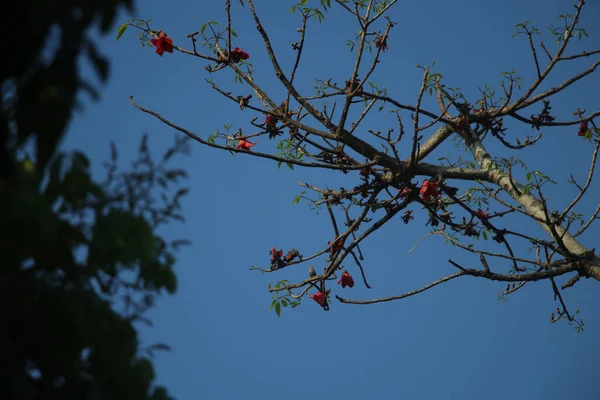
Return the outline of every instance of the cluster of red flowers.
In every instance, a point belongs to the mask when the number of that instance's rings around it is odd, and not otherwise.
[[[173,43],[172,39],[168,37],[164,31],[160,31],[157,38],[154,38],[150,40],[153,45],[156,46],[156,53],[162,57],[162,56],[165,51],[171,53],[173,52]]]
[[[285,257],[283,254],[283,250],[281,249],[278,250],[273,246],[270,252],[271,269],[278,269],[292,262],[297,258],[303,258],[297,249],[292,249],[285,254]]]
[[[257,143],[253,143],[249,141],[244,139],[240,139],[236,149],[241,149],[250,151],[251,147],[255,146],[258,142]]]
[[[250,58],[250,55],[237,47],[236,47],[232,50],[231,51],[230,58],[233,63],[237,63],[241,61],[242,60],[246,60]]]
[[[420,190],[420,194],[422,197],[424,201],[430,201],[432,197],[433,198],[437,198],[439,196],[438,189],[438,184],[430,181],[428,180],[424,180],[422,186]]]
[[[152,38],[150,41],[156,48],[156,53],[162,56],[165,51],[171,53],[172,53],[174,48],[172,39],[168,37],[168,36],[165,32],[161,30],[158,34],[156,38]],[[230,59],[233,63],[239,63],[240,61],[249,59],[250,55],[239,48],[235,46],[235,48],[231,50]]]
[[[319,291],[315,294],[311,294],[309,297],[319,304],[322,307],[326,310],[329,310],[328,303],[328,299],[331,288],[324,293],[321,291]],[[336,283],[341,284],[342,288],[348,287],[353,288],[354,284],[353,278],[348,272],[344,270],[340,278]],[[311,270],[314,271],[314,269]]]
[[[585,134],[588,129],[588,123],[587,121],[585,122],[581,122],[579,126],[578,135],[579,136],[585,136]]]

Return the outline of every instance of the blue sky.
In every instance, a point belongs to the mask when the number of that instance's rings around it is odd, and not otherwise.
[[[193,146],[192,155],[176,162],[189,171],[191,192],[184,202],[186,225],[175,224],[162,231],[169,238],[189,238],[194,244],[182,250],[177,264],[178,294],[162,298],[150,315],[155,327],[140,329],[143,343],[165,342],[174,349],[154,357],[159,382],[180,400],[254,398],[435,399],[598,399],[600,390],[592,379],[600,367],[600,325],[598,281],[584,280],[563,294],[572,310],[581,308],[586,331],[578,336],[566,323],[548,324],[549,315],[556,307],[549,282],[530,284],[501,303],[496,295],[505,285],[464,277],[402,301],[366,306],[341,305],[334,299],[331,312],[324,312],[308,298],[298,309],[284,310],[280,319],[271,310],[267,283],[282,279],[299,280],[306,276],[306,266],[269,275],[247,270],[252,265],[267,267],[270,247],[299,249],[305,256],[322,248],[333,235],[327,215],[309,210],[307,203],[290,204],[301,190],[296,180],[335,187],[357,184],[358,178],[314,170],[278,170],[274,162]],[[555,0],[505,1],[437,0],[428,2],[399,2],[390,13],[395,26],[375,79],[389,88],[390,95],[409,105],[415,102],[422,72],[414,65],[436,63],[436,71],[444,75],[446,86],[458,87],[475,102],[478,87],[490,83],[499,89],[501,72],[516,69],[528,85],[535,73],[525,38],[512,38],[515,24],[529,19],[543,31],[560,13],[573,12],[571,2]],[[97,39],[111,59],[111,78],[98,103],[83,99],[86,106],[74,119],[63,147],[80,149],[91,155],[97,171],[109,155],[109,142],[115,141],[124,160],[134,158],[141,134],[148,131],[152,149],[158,154],[172,142],[173,130],[130,106],[128,96],[205,138],[228,122],[251,132],[249,120],[258,115],[243,110],[210,90],[203,61],[176,53],[158,57],[151,48],[142,48],[130,31],[117,43],[114,36]],[[424,240],[410,256],[406,253],[427,230],[423,213],[415,210],[416,219],[409,226],[393,220],[362,246],[371,290],[360,283],[342,293],[346,298],[365,299],[399,294],[454,272],[447,258],[476,267],[476,259],[445,245],[439,236]],[[344,44],[356,29],[351,19],[335,7],[324,23],[309,26],[306,51],[298,79],[300,89],[309,94],[314,78],[348,80],[354,55]],[[546,190],[555,209],[563,208],[576,193],[564,185],[571,172],[582,181],[586,175],[592,147],[571,128],[545,130],[542,144],[518,154],[530,168],[544,171],[562,185]],[[153,18],[153,28],[165,30],[177,45],[190,47],[185,36],[210,20],[224,21],[224,8],[220,1],[180,1],[171,4],[152,0],[138,3],[136,18]],[[233,1],[234,26],[239,38],[233,43],[251,54],[256,80],[276,99],[282,92],[247,9]],[[288,13],[293,2],[256,0],[257,9],[286,71],[293,61],[288,43],[297,41],[298,16]],[[575,85],[552,103],[554,114],[569,120],[576,107],[598,110],[599,74]],[[600,4],[589,0],[582,22],[591,38],[576,44],[574,50],[600,48]],[[547,88],[593,63],[587,59],[569,63],[548,80]],[[388,113],[373,113],[362,129],[387,130],[395,123]],[[248,94],[248,87],[234,83],[232,74],[224,72],[210,76],[235,93]],[[600,185],[595,184],[578,210],[589,215],[600,197]],[[600,232],[597,226],[581,239],[586,246],[599,248],[595,239]],[[430,158],[460,154],[450,143]],[[511,134],[521,138],[533,131],[527,126],[514,126]],[[488,148],[497,155],[510,154],[490,140]],[[256,149],[271,151],[275,146],[264,137]],[[347,268],[358,278],[358,269],[349,263]],[[548,36],[544,41],[553,50],[553,40]]]

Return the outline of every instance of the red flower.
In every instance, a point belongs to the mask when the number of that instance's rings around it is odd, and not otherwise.
[[[438,185],[439,184],[431,182],[428,180],[424,180],[422,186],[420,190],[420,194],[425,201],[430,201],[431,197],[436,198],[440,195],[437,191]]]
[[[321,307],[326,308],[327,306],[327,299],[331,289],[323,293],[319,291],[315,294],[311,294],[309,297],[318,303]]]
[[[403,200],[409,193],[410,195],[410,189],[408,187],[404,187],[402,191],[401,191],[399,195]]]
[[[334,253],[342,250],[344,246],[345,238],[344,239],[340,239],[336,236],[333,241],[332,243],[328,241],[328,245],[330,248],[330,254],[333,255]]]
[[[481,218],[487,218],[489,217],[489,213],[488,212],[489,208],[487,208],[486,211],[479,209],[475,212],[475,215]]]
[[[299,251],[295,249],[291,249],[285,256],[285,262],[290,263],[288,262],[292,262],[296,257],[301,257]]]
[[[236,47],[231,51],[230,58],[232,62],[237,63],[242,60],[246,60],[251,57],[250,56],[249,54],[243,51],[237,47]]]
[[[154,38],[150,40],[153,45],[156,46],[156,53],[162,56],[165,51],[171,53],[173,52],[173,43],[172,39],[168,37],[164,31],[159,31],[158,38]]]
[[[279,121],[279,118],[270,114],[268,114],[265,119],[265,121],[264,123],[268,131],[269,130],[276,130],[276,126]]]
[[[340,278],[337,283],[341,285],[343,289],[347,286],[351,288],[354,286],[354,281],[352,277],[348,272],[344,270]]]
[[[244,139],[241,139],[238,144],[236,148],[238,149],[249,150],[250,152],[251,147],[255,146],[258,142],[256,143],[251,143],[251,142]]]
[[[283,250],[281,249],[277,251],[275,247],[271,247],[273,248],[270,250],[271,257],[271,261],[272,263],[277,261],[280,260],[283,255]]]
[[[588,123],[587,121],[585,122],[581,122],[579,128],[578,132],[578,136],[585,136],[585,134],[588,129]]]

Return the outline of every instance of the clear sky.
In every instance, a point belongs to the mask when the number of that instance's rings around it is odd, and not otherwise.
[[[496,297],[505,285],[472,278],[461,278],[405,300],[369,306],[340,305],[334,298],[330,312],[324,312],[309,298],[297,309],[284,309],[280,319],[269,309],[270,299],[266,284],[282,279],[299,280],[306,276],[306,267],[267,275],[248,270],[252,265],[268,267],[270,247],[299,249],[305,256],[323,247],[333,234],[326,214],[310,211],[306,203],[291,205],[300,180],[333,186],[358,183],[358,178],[319,171],[277,169],[275,163],[193,145],[192,156],[176,161],[190,173],[191,194],[184,201],[186,224],[169,226],[163,233],[170,238],[190,238],[194,244],[181,251],[177,266],[179,289],[175,296],[161,298],[150,315],[155,327],[141,329],[144,344],[159,341],[172,345],[173,351],[160,353],[155,358],[158,381],[180,400],[253,398],[430,399],[599,399],[600,389],[594,380],[600,370],[599,282],[585,279],[563,294],[572,310],[581,309],[586,331],[578,335],[566,323],[550,324],[547,318],[556,307],[549,282],[530,284],[501,303]],[[446,86],[460,87],[472,102],[476,100],[477,88],[489,83],[499,89],[501,72],[516,69],[528,85],[535,74],[525,37],[512,38],[515,24],[529,19],[543,31],[560,14],[574,11],[571,0],[458,0],[400,1],[389,14],[396,23],[375,79],[389,88],[391,95],[408,104],[415,102],[422,72],[414,65],[436,63],[436,71],[444,74]],[[97,104],[84,98],[85,108],[73,121],[63,148],[79,148],[92,156],[97,173],[109,154],[109,143],[114,140],[124,161],[134,157],[141,134],[148,131],[152,149],[158,154],[172,142],[173,130],[129,105],[128,96],[205,138],[228,122],[251,132],[249,120],[259,115],[243,110],[210,90],[203,61],[176,53],[158,57],[151,48],[142,48],[129,30],[119,43],[112,37],[98,39],[111,60],[111,78]],[[415,209],[416,220],[409,225],[394,220],[362,246],[371,290],[357,280],[357,285],[340,293],[349,298],[364,299],[394,295],[420,287],[454,271],[447,258],[477,267],[476,259],[445,245],[440,237],[427,238],[409,256],[407,252],[426,231],[426,215]],[[538,169],[552,176],[562,186],[547,189],[554,209],[563,208],[576,193],[565,183],[571,171],[580,181],[586,177],[592,146],[576,135],[577,127],[544,130],[544,143],[520,154],[530,169]],[[310,25],[298,82],[308,94],[314,78],[347,80],[354,56],[344,44],[357,28],[336,6],[323,24]],[[190,47],[185,36],[209,20],[225,21],[222,1],[184,1],[170,2],[149,0],[138,3],[136,18],[153,18],[153,28],[165,30],[177,45]],[[233,43],[251,54],[257,80],[275,98],[282,92],[247,10],[233,0],[234,27],[240,37]],[[290,1],[256,0],[257,9],[288,72],[291,63],[289,43],[297,40],[298,16],[289,14]],[[551,105],[557,117],[570,120],[575,108],[599,109],[600,78],[600,73],[574,86]],[[591,36],[574,49],[600,48],[600,2],[589,0],[582,22]],[[559,69],[546,87],[586,68],[594,61],[586,58]],[[385,131],[395,124],[389,113],[375,114],[362,127]],[[229,71],[210,76],[237,94],[248,94],[248,87],[234,83]],[[589,215],[600,198],[600,185],[596,184],[578,210]],[[597,226],[582,239],[586,246],[599,249]],[[509,133],[521,139],[533,129],[523,125]],[[450,144],[431,158],[459,154]],[[259,145],[263,152],[275,148],[265,137]],[[497,154],[509,154],[492,141],[487,146]],[[555,42],[548,36],[545,41],[552,50]],[[346,266],[358,278],[356,266]]]

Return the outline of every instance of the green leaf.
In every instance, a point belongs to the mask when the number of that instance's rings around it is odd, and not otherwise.
[[[306,192],[304,190],[303,192],[299,194],[293,199],[292,204],[298,204],[300,202],[301,198]]]
[[[200,30],[201,34],[204,34],[204,32],[207,26],[211,25],[215,25],[217,26],[219,25],[217,21],[209,21],[202,25],[201,29]]]
[[[281,309],[281,303],[277,302],[279,303],[276,303],[275,307],[275,311],[278,317],[280,317]]]
[[[123,23],[117,30],[117,42],[125,32],[127,29],[128,25],[127,23]]]
[[[591,129],[588,129],[585,131],[584,138],[590,140],[591,142],[592,137],[592,133]]]

